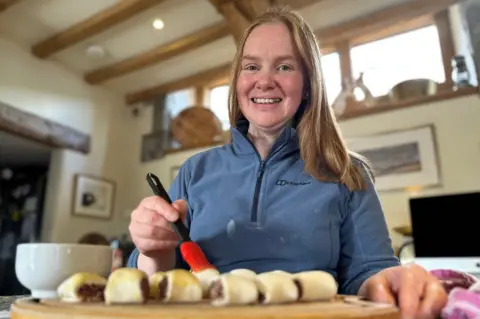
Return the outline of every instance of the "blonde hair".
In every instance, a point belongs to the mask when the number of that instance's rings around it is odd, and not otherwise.
[[[305,172],[309,174],[314,178],[321,181],[338,182],[345,184],[349,190],[364,190],[367,185],[363,173],[363,168],[358,168],[363,165],[372,179],[372,172],[367,160],[358,154],[347,150],[337,122],[327,100],[321,67],[321,52],[314,33],[311,28],[301,16],[287,7],[269,9],[264,13],[257,17],[245,32],[238,46],[237,52],[232,64],[228,102],[231,127],[236,127],[236,122],[244,117],[238,104],[236,89],[237,80],[240,70],[240,63],[246,39],[255,27],[263,24],[280,22],[287,26],[291,34],[301,58],[305,75],[305,85],[304,89],[307,93],[307,107],[303,112],[297,127],[300,154],[305,166]]]

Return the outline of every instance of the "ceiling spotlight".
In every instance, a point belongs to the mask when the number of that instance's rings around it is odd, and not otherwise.
[[[160,19],[155,19],[153,22],[153,27],[158,30],[163,29],[164,25],[164,22]]]
[[[104,48],[98,45],[89,45],[86,50],[86,53],[88,57],[98,59],[105,57],[106,52],[105,52]]]

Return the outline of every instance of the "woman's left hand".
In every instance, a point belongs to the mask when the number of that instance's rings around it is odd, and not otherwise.
[[[402,318],[412,318],[431,319],[439,317],[442,309],[446,304],[448,295],[440,281],[423,268],[414,264],[386,268],[364,282],[359,291],[359,295],[365,297],[369,300],[376,302],[384,302],[397,305],[400,309]]]

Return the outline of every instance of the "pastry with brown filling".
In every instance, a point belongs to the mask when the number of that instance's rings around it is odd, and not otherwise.
[[[193,272],[193,273],[198,279],[199,280],[202,287],[203,298],[207,298],[209,293],[209,288],[212,282],[220,276],[220,274],[217,269],[210,268],[208,268],[198,272]]]
[[[161,271],[153,274],[149,277],[149,288],[150,293],[149,294],[150,298],[155,299],[159,299],[159,293],[161,289],[161,286],[162,282],[166,275],[166,273]]]
[[[256,281],[259,292],[259,302],[263,304],[275,304],[293,302],[299,299],[299,290],[291,275],[284,272],[277,272],[273,271],[271,272],[261,273],[256,276]]]
[[[240,268],[229,271],[231,272],[229,273],[232,274],[244,277],[251,280],[255,280],[257,274],[253,271],[249,269]]]
[[[118,268],[110,274],[104,294],[106,304],[143,304],[148,300],[150,287],[147,274],[140,270],[133,268]]]
[[[338,288],[337,282],[331,274],[327,272],[323,271],[306,271],[295,274],[293,274],[292,277],[297,286],[299,290],[299,301],[316,301],[329,300],[336,296]]]
[[[166,272],[165,275],[158,285],[159,289],[158,294],[155,298],[166,302],[197,302],[202,300],[203,292],[200,280],[192,273],[183,269],[175,269]]]
[[[229,273],[220,275],[220,277],[214,280],[209,289],[210,293],[211,304],[214,306],[239,305],[244,305],[257,303],[259,298],[259,293],[255,281],[240,275]]]
[[[102,302],[104,299],[104,290],[107,283],[107,279],[96,274],[85,272],[80,272],[69,277],[60,284],[57,290],[58,295],[61,300],[67,302]]]

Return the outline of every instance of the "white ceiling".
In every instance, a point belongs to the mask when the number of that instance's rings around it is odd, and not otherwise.
[[[8,133],[4,131],[0,131],[0,167],[12,167],[29,166],[41,166],[48,167],[50,161],[50,157],[52,149],[49,147],[39,143],[20,137]]]
[[[166,0],[140,14],[97,35],[55,54],[49,58],[59,62],[75,72],[81,77],[87,72],[133,56],[160,45],[168,43],[200,29],[217,23],[224,19],[208,0]],[[116,3],[121,0],[23,0],[0,14],[0,34],[18,43],[28,50],[35,44]],[[198,49],[190,51],[158,64],[108,81],[102,84],[115,92],[123,95],[185,77],[231,61],[236,50],[233,37],[228,36],[215,42],[207,44]],[[406,0],[324,0],[298,10],[315,29],[338,23]],[[92,44],[101,45],[106,51],[106,56],[99,59],[86,56],[86,48]],[[166,23],[163,30],[155,30],[152,26],[152,20],[160,18]]]

